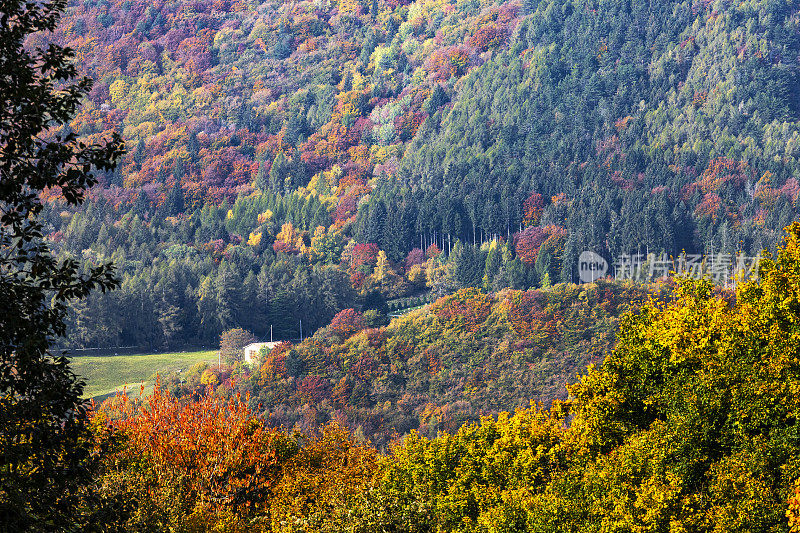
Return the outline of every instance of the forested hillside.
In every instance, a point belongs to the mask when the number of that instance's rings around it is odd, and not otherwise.
[[[398,171],[400,181],[437,199],[427,219],[430,229],[462,236],[513,232],[525,216],[523,200],[529,193],[543,195],[541,224],[563,225],[567,230],[562,276],[570,280],[580,251],[592,248],[611,257],[645,248],[676,254],[682,250],[739,249],[755,252],[774,241],[778,231],[795,217],[800,91],[797,75],[799,46],[797,4],[792,2],[573,2],[539,2],[534,13],[521,21],[508,45],[460,81],[452,106],[428,119],[408,148]]]
[[[381,327],[370,327],[367,317],[349,308],[336,315],[331,324],[300,344],[283,343],[261,356],[255,365],[197,366],[187,373],[162,376],[162,384],[177,397],[196,397],[214,389],[216,395],[249,397],[250,408],[263,414],[271,426],[313,432],[322,425],[333,421],[383,449],[394,437],[414,430],[432,438],[442,431],[455,432],[464,424],[504,410],[527,407],[532,400],[548,405],[555,399],[566,399],[564,384],[572,381],[588,364],[601,362],[615,345],[619,319],[624,313],[636,311],[647,299],[665,300],[671,296],[670,284],[647,287],[631,283],[601,282],[583,286],[562,284],[550,290],[502,291],[492,296],[467,288]]]
[[[285,337],[298,337],[300,319],[311,332],[347,307],[381,308],[383,300],[460,287],[411,276],[410,267],[432,246],[444,264],[458,241],[462,250],[497,239],[508,250],[502,275],[518,281],[462,284],[523,288],[576,279],[575,264],[578,253],[589,248],[610,258],[629,252],[756,252],[775,243],[780,229],[796,216],[800,47],[798,3],[785,1],[717,2],[534,1],[515,2],[429,1],[171,2],[108,1],[72,3],[54,38],[76,49],[80,68],[97,81],[71,128],[89,141],[115,129],[127,139],[128,155],[92,192],[92,205],[78,213],[60,203],[55,189],[47,213],[51,239],[62,253],[113,259],[124,275],[122,292],[95,298],[76,311],[71,346],[137,345],[155,348],[212,342],[221,331],[237,325],[265,334],[270,320]],[[363,283],[390,270],[409,284]],[[107,308],[131,320],[95,323]],[[31,46],[51,37],[32,36]]]
[[[740,285],[735,294],[715,294],[709,281],[681,281],[671,299],[646,303],[638,314],[628,314],[620,321],[619,344],[600,365],[591,365],[568,389],[571,397],[548,407],[531,406],[491,416],[430,438],[415,433],[391,446],[388,454],[379,455],[332,423],[307,436],[268,429],[238,395],[226,400],[217,390],[182,402],[160,389],[139,408],[121,395],[94,419],[98,441],[123,434],[126,444],[115,449],[97,482],[104,498],[128,501],[132,512],[114,517],[126,530],[163,529],[360,532],[583,532],[677,531],[743,533],[795,531],[800,523],[800,449],[798,435],[798,315],[800,306],[800,223],[795,223],[778,257],[763,262],[760,281]],[[472,347],[504,310],[521,343],[545,334],[551,310],[570,308],[574,315],[588,317],[581,300],[596,304],[592,316],[607,308],[625,293],[603,285],[559,297],[536,292],[512,293],[494,303],[469,290],[436,303],[431,317],[409,317],[408,322],[441,321],[448,336],[458,329],[465,346]],[[279,352],[260,369],[261,379],[273,383],[277,372],[311,360]],[[303,379],[306,413],[319,413],[318,381]],[[422,332],[407,322],[390,326],[385,346],[390,347],[399,330]],[[326,334],[345,338],[352,321],[340,320]],[[463,312],[468,299],[483,300],[484,316]],[[376,332],[355,333],[345,344],[368,341]],[[446,413],[432,410],[431,418],[448,430]],[[316,337],[317,353],[332,345]],[[309,355],[315,349],[310,343],[295,350]],[[449,370],[444,356],[440,372]],[[546,301],[545,313],[534,312]],[[203,379],[213,389],[214,377]],[[419,427],[430,434],[433,425]]]
[[[0,1],[0,151],[0,531],[453,532],[800,532],[800,220],[786,227],[785,243],[771,255],[783,225],[797,216],[800,115],[800,0],[706,0],[636,4],[622,0],[367,0],[237,1]],[[69,353],[81,348],[182,348],[219,343],[221,361],[160,377],[151,395],[117,394],[99,406],[81,399],[85,383],[71,371]],[[283,341],[243,363],[243,346],[272,335]],[[668,272],[681,250],[693,256],[681,279]],[[636,273],[620,256],[635,253]]]

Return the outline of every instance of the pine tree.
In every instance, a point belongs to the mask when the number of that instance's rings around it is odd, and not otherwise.
[[[179,179],[176,179],[174,184],[167,196],[162,208],[163,212],[168,216],[175,216],[183,212],[184,208],[184,198],[183,193]]]

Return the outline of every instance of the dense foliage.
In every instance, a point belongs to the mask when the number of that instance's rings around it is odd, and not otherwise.
[[[58,131],[75,113],[81,98],[91,88],[91,80],[78,77],[70,49],[54,45],[27,49],[24,44],[29,34],[55,29],[65,5],[61,2],[26,3],[9,0],[0,2],[0,529],[5,531],[48,530],[91,527],[103,522],[103,509],[90,487],[92,472],[101,450],[95,447],[87,427],[87,403],[81,400],[83,384],[70,369],[66,358],[51,351],[53,340],[66,334],[65,319],[68,301],[85,297],[94,289],[106,290],[117,283],[111,265],[55,259],[43,234],[41,193],[58,187],[65,202],[74,207],[82,202],[87,189],[95,183],[94,170],[110,171],[122,152],[119,136],[88,144],[79,141],[75,134]]]
[[[374,470],[378,456],[373,449],[352,442],[346,432],[334,425],[327,425],[311,437],[268,429],[240,397],[224,399],[209,392],[193,402],[181,402],[158,387],[140,406],[122,394],[92,421],[99,431],[114,431],[125,440],[106,461],[106,468],[99,480],[103,494],[127,501],[134,509],[126,523],[116,524],[121,530],[142,531],[291,531],[296,520],[329,512],[335,503],[343,501],[364,485]]]
[[[628,252],[757,252],[776,243],[781,228],[797,216],[798,103],[798,4],[781,0],[644,2],[437,0],[398,1],[200,2],[104,0],[74,3],[55,38],[76,48],[82,67],[98,81],[70,128],[90,141],[107,132],[120,131],[132,147],[121,168],[106,174],[92,196],[93,207],[78,213],[54,199],[47,212],[50,237],[63,253],[115,258],[123,273],[123,290],[113,301],[88,303],[91,308],[138,319],[115,324],[78,309],[73,346],[131,345],[157,347],[212,343],[226,329],[242,327],[262,335],[270,321],[283,338],[298,338],[300,319],[312,332],[341,310],[362,304],[375,307],[361,285],[379,257],[360,264],[350,245],[374,246],[389,264],[401,265],[415,247],[425,251],[433,244],[448,254],[456,242],[478,244],[503,236],[513,254],[538,275],[524,287],[575,280],[575,258],[588,248],[612,257]],[[293,297],[306,285],[329,293],[323,302]],[[385,282],[374,287],[386,298],[415,295],[414,289],[396,295]],[[241,298],[228,289],[237,277],[245,289]],[[252,321],[240,307],[259,309]],[[354,302],[349,287],[363,294]]]
[[[600,367],[591,366],[579,382],[568,387],[572,398],[545,411],[534,406],[462,427],[458,432],[428,440],[414,434],[397,447],[380,465],[371,491],[367,491],[357,507],[339,508],[336,518],[328,521],[330,531],[499,531],[621,532],[644,531],[743,532],[787,531],[798,527],[796,486],[800,470],[800,443],[796,424],[800,382],[798,320],[800,309],[800,223],[794,223],[778,258],[764,262],[761,283],[750,283],[738,290],[735,300],[714,295],[708,282],[685,281],[679,285],[676,299],[666,303],[649,302],[638,315],[629,315],[621,325],[619,345]]]
[[[531,398],[549,404],[554,398],[567,398],[563,387],[590,363],[602,361],[613,346],[620,316],[642,304],[649,297],[669,297],[669,284],[644,288],[631,283],[601,282],[583,286],[560,284],[549,290],[506,290],[488,295],[477,289],[463,289],[381,327],[369,326],[367,317],[350,308],[338,313],[330,325],[298,345],[285,342],[263,353],[257,364],[218,368],[201,365],[186,373],[164,376],[164,383],[177,397],[196,396],[216,387],[217,394],[249,396],[251,409],[265,413],[270,424],[310,432],[330,420],[383,449],[394,436],[407,434],[412,430],[432,438],[440,431],[455,432],[463,423],[479,420],[480,416],[528,405]]]

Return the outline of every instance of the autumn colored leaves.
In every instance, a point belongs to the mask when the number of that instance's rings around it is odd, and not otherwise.
[[[334,425],[323,426],[317,436],[307,437],[272,429],[248,407],[247,400],[237,396],[227,400],[211,391],[196,400],[180,401],[159,387],[138,405],[124,396],[116,397],[95,422],[107,422],[122,438],[122,443],[111,458],[101,482],[107,496],[122,494],[133,503],[134,510],[127,525],[130,529],[212,531],[285,531],[285,524],[323,513],[344,496],[353,493],[371,474],[377,459],[375,450],[353,442],[345,431]]]

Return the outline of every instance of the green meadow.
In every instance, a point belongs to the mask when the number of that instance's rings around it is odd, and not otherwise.
[[[137,394],[143,384],[146,390],[151,390],[156,374],[164,374],[181,369],[185,371],[199,362],[215,363],[217,359],[217,350],[206,351],[108,356],[80,356],[71,358],[71,366],[74,372],[86,381],[84,397],[101,399],[127,386],[128,390]]]

